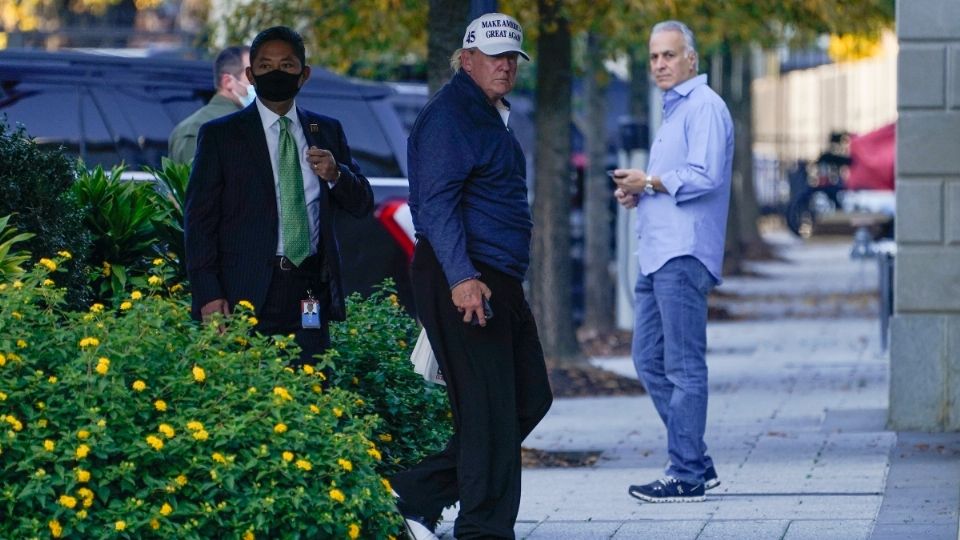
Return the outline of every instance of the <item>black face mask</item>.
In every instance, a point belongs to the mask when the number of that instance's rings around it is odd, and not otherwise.
[[[299,90],[298,82],[303,72],[295,74],[289,73],[278,69],[259,75],[254,75],[254,79],[257,95],[269,101],[280,102],[286,101],[295,97]]]

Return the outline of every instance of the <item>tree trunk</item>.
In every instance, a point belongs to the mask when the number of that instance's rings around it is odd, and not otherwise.
[[[470,0],[429,0],[428,29],[428,48],[427,69],[428,87],[431,95],[446,83],[453,75],[449,65],[449,61],[451,54],[461,46],[464,31],[469,21]]]
[[[584,263],[584,327],[590,334],[607,333],[613,329],[615,280],[612,270],[613,254],[611,244],[613,214],[611,206],[613,185],[605,173],[607,166],[606,115],[606,91],[608,78],[603,62],[602,36],[591,31],[587,37],[585,85],[586,117],[586,143],[588,154],[588,162],[584,183],[584,218],[585,240]]]
[[[569,23],[559,14],[561,0],[538,0],[540,38],[537,45],[536,128],[538,135],[536,146],[536,178],[534,190],[534,227],[531,271],[531,297],[545,356],[550,360],[559,364],[583,361],[573,330],[570,247],[570,139],[572,56]]]
[[[721,80],[714,86],[720,88],[720,92],[729,109],[733,120],[735,139],[730,213],[728,217],[724,273],[734,274],[742,272],[744,260],[765,255],[769,250],[760,236],[758,226],[759,210],[753,178],[753,166],[752,143],[753,137],[751,87],[752,75],[749,46],[725,46],[722,55],[715,59],[719,64],[713,71],[720,74]]]

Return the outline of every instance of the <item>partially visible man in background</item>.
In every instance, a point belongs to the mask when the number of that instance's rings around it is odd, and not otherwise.
[[[720,282],[731,185],[733,150],[733,124],[726,104],[707,84],[707,75],[698,75],[698,58],[693,32],[679,21],[665,21],[653,26],[649,42],[649,65],[657,87],[663,91],[663,120],[651,148],[648,170],[622,169],[615,170],[616,198],[625,208],[637,208],[638,257],[640,270],[635,291],[635,324],[632,351],[635,366],[667,430],[669,463],[664,477],[648,484],[630,486],[628,494],[647,502],[682,502],[703,501],[705,490],[719,485],[717,474],[704,442],[708,393],[706,355],[707,294]]]
[[[193,160],[197,144],[197,137],[200,126],[209,121],[234,112],[252,103],[255,97],[254,87],[246,81],[245,71],[250,65],[248,46],[233,46],[225,49],[219,53],[214,62],[214,79],[217,92],[208,103],[176,125],[169,138],[168,149],[168,157],[177,162],[188,163]]]

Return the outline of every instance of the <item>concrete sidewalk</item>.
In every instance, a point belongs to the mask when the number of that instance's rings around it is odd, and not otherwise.
[[[957,435],[899,434],[885,430],[888,361],[879,348],[879,327],[871,294],[876,290],[876,264],[848,260],[849,240],[798,242],[782,235],[770,237],[787,261],[756,263],[751,269],[761,277],[728,279],[719,290],[729,312],[759,319],[709,324],[710,397],[706,440],[722,483],[700,504],[644,504],[627,495],[627,485],[658,479],[666,461],[666,434],[648,397],[557,399],[549,414],[525,442],[525,446],[552,451],[602,451],[595,467],[568,469],[528,469],[523,471],[523,495],[516,532],[518,538],[541,539],[657,538],[684,539],[784,539],[957,538],[960,499],[960,439]],[[635,377],[630,357],[592,359],[600,367]],[[448,510],[438,532],[450,539],[456,508]]]

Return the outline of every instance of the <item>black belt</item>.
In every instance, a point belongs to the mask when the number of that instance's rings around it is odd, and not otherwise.
[[[284,271],[298,270],[302,269],[306,271],[315,272],[319,271],[318,265],[319,261],[319,257],[318,254],[314,254],[303,260],[299,266],[294,264],[290,259],[285,256],[274,256],[274,266]]]

